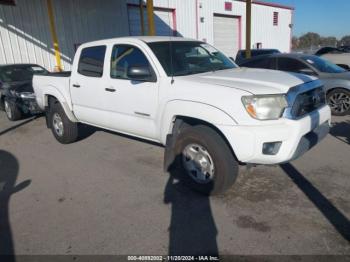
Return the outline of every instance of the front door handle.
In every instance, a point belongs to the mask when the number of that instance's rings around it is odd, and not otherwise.
[[[73,87],[80,88],[80,85],[78,84],[73,84]]]
[[[110,92],[114,92],[117,90],[113,88],[105,88],[106,91]]]

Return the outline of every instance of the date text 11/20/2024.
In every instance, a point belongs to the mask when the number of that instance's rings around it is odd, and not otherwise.
[[[127,257],[128,261],[219,261],[219,257],[217,256],[209,256],[206,255],[202,256],[129,256]]]

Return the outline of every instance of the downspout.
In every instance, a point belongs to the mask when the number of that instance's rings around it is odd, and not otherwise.
[[[62,67],[60,51],[58,41],[58,39],[55,26],[55,20],[54,16],[52,0],[47,0],[48,16],[49,18],[50,30],[53,43],[55,56],[56,61],[56,65],[54,69],[56,71],[62,71]]]
[[[198,0],[196,0],[195,3],[195,9],[196,13],[195,11],[196,26],[196,38],[198,41],[199,37],[199,23],[198,25],[199,21],[199,16],[198,11],[199,13],[198,8]]]
[[[139,0],[139,5],[140,15],[141,31],[142,35],[145,35],[144,24],[144,15],[143,10],[144,12],[143,7],[143,0]]]
[[[291,24],[290,29],[290,48],[289,48],[290,50],[288,51],[292,52],[292,44],[293,34],[293,30],[294,24],[293,26],[294,18],[293,20],[294,16],[294,10],[291,10],[291,22],[290,26]]]
[[[147,0],[147,9],[148,25],[149,29],[148,31],[148,35],[153,36],[155,35],[155,31],[154,16],[154,11],[153,0]]]

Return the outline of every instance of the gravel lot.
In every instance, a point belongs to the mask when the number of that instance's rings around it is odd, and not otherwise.
[[[350,116],[335,119],[331,134],[318,146],[298,160],[283,166],[259,166],[247,171],[244,167],[236,185],[224,196],[209,198],[192,193],[163,172],[163,147],[104,131],[86,132],[86,137],[79,142],[69,145],[60,145],[54,138],[50,130],[46,129],[43,117],[12,123],[6,119],[4,113],[0,112],[0,254],[119,254],[138,255],[155,254],[201,254],[214,251],[220,254],[350,254]]]

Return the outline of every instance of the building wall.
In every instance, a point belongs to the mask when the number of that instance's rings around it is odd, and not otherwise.
[[[259,42],[263,43],[263,48],[276,48],[283,52],[289,52],[291,47],[290,39],[291,37],[291,30],[290,26],[292,19],[292,11],[290,10],[257,4],[253,4],[252,9],[252,32],[251,39],[252,47]],[[245,2],[237,1],[217,0],[213,1],[209,0],[198,0],[199,5],[202,4],[202,8],[199,7],[199,17],[204,17],[204,23],[199,22],[199,39],[203,40],[207,40],[207,42],[213,44],[213,34],[214,30],[213,23],[213,13],[223,14],[227,15],[236,16],[241,18],[241,48],[245,48],[246,17],[245,16],[246,9],[245,8]],[[273,12],[279,12],[279,22],[278,26],[273,26]],[[225,11],[225,2],[232,2],[232,11]]]
[[[64,70],[69,70],[75,51],[75,47],[79,44],[89,41],[129,35],[127,4],[138,4],[139,0],[105,0],[101,1],[91,0],[53,0],[56,27]],[[10,6],[0,5],[0,64],[17,63],[37,63],[51,70],[55,67],[55,58],[52,40],[50,32],[46,0],[17,0],[17,6]],[[213,21],[214,13],[230,15],[240,17],[241,21],[241,47],[245,49],[245,3],[241,1],[223,0],[154,0],[154,6],[174,9],[176,14],[176,28],[180,36],[203,40],[213,45],[214,39],[214,26]],[[290,42],[291,30],[289,26],[292,20],[292,10],[254,4],[252,10],[252,45],[261,42],[264,48],[277,48],[284,52],[290,52]],[[273,26],[273,11],[279,12],[279,26]],[[232,2],[232,11],[225,11],[225,2]]]
[[[36,63],[41,65],[50,70],[53,70],[56,64],[53,45],[50,31],[46,0],[16,0],[17,6],[10,6],[0,5],[0,64],[17,63]],[[75,47],[79,44],[89,41],[128,35],[128,24],[126,2],[122,0],[103,0],[103,4],[95,5],[100,2],[93,0],[54,0],[53,5],[56,25],[56,29],[59,40],[62,62],[64,70],[70,70],[70,66],[75,52]]]
[[[0,64],[17,63],[27,63],[31,62],[40,64],[48,68],[52,69],[55,63],[53,53],[53,47],[49,27],[46,3],[46,1],[42,0],[27,1],[25,0],[17,0],[18,4],[16,7],[0,5]]]

